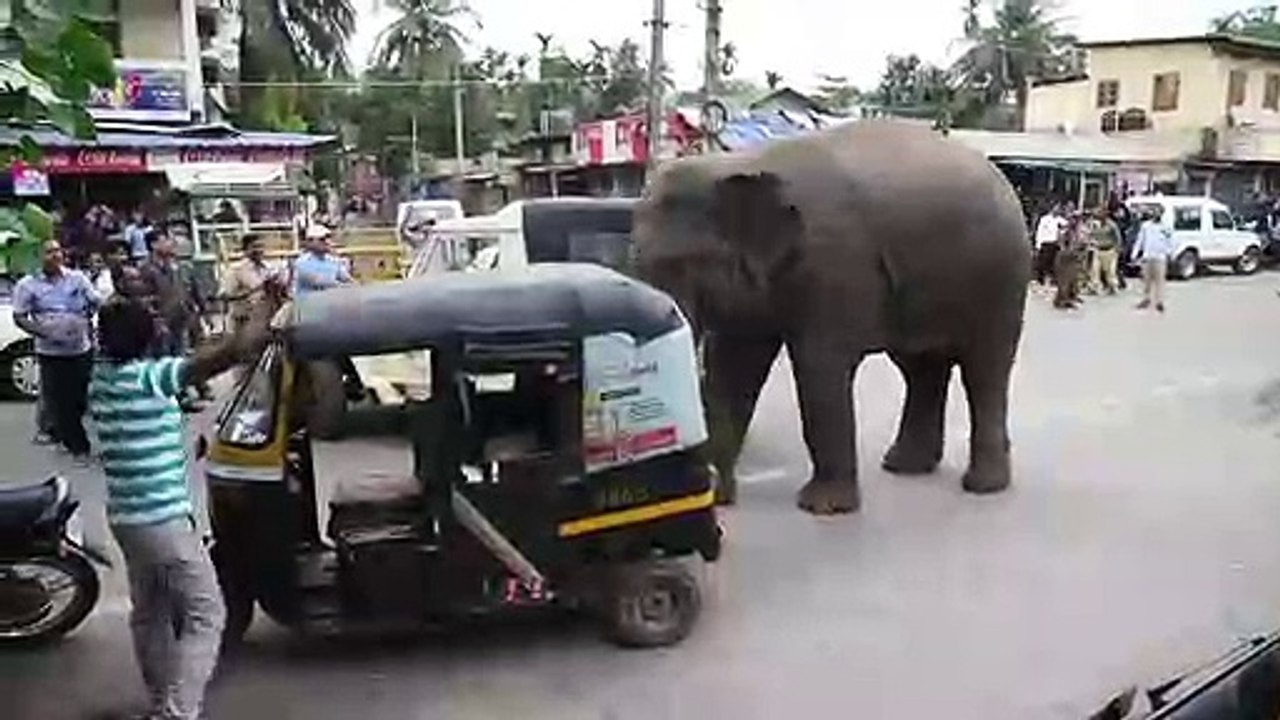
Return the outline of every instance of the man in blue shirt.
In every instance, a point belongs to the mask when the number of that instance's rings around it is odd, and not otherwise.
[[[148,259],[150,253],[146,235],[151,229],[150,223],[148,223],[140,207],[133,212],[130,223],[125,227],[123,233],[124,239],[128,246],[129,256],[133,262],[140,263]]]
[[[51,422],[53,438],[81,462],[88,461],[90,446],[83,424],[91,365],[92,335],[92,317],[100,301],[94,287],[82,273],[65,267],[63,249],[57,241],[48,241],[43,246],[41,270],[22,279],[15,288],[13,300],[14,324],[35,337],[35,348],[39,363],[41,394]]]
[[[307,228],[307,245],[293,265],[294,286],[293,291],[295,296],[300,296],[309,292],[318,291],[349,284],[353,281],[348,269],[341,259],[333,255],[330,243],[330,229],[320,223]]]

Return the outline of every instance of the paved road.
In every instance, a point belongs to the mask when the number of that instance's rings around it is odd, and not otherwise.
[[[587,628],[561,624],[501,628],[386,647],[335,646],[297,641],[264,621],[254,626],[249,654],[215,688],[212,711],[217,718],[556,718],[858,717],[1073,718],[1124,681],[1154,679],[1280,621],[1280,481],[1280,302],[1275,274],[1251,278],[1218,277],[1172,286],[1168,316],[1135,313],[1131,297],[1093,300],[1081,313],[1057,314],[1035,297],[1015,382],[1014,412],[1015,490],[997,497],[967,497],[959,489],[966,433],[962,391],[956,386],[949,414],[949,446],[943,471],[931,478],[900,480],[878,470],[879,456],[891,437],[903,386],[881,358],[866,363],[857,381],[866,508],[858,517],[816,521],[793,510],[792,497],[807,471],[789,375],[781,363],[768,387],[743,460],[743,504],[727,514],[728,549],[721,563],[707,570],[707,610],[695,635],[677,649],[626,653],[599,642]],[[138,687],[129,653],[119,578],[113,575],[104,607],[81,632],[53,650],[0,657],[0,692],[7,718],[57,720],[138,698]],[[0,407],[0,476],[14,479],[48,470],[52,458],[28,445],[27,408]],[[100,508],[100,480],[77,479],[92,508]]]

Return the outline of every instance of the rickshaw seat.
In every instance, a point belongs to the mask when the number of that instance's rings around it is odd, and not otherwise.
[[[336,485],[331,500],[331,506],[351,505],[382,504],[419,499],[424,494],[420,481],[411,475],[375,471],[341,479]]]

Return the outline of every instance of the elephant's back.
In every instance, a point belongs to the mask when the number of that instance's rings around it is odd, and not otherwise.
[[[802,138],[788,149],[780,143],[762,153],[761,161],[785,175],[794,191],[814,204],[807,209],[819,242],[869,244],[881,260],[896,322],[891,324],[925,345],[956,330],[957,322],[989,323],[1003,316],[1009,323],[1020,323],[1031,266],[1031,253],[1020,201],[1004,176],[980,154],[925,127],[885,121],[864,121],[834,128]]]

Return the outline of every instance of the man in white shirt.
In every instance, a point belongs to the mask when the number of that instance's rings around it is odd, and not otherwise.
[[[1161,223],[1158,210],[1153,210],[1146,215],[1140,226],[1133,250],[1133,260],[1141,265],[1143,288],[1143,299],[1138,306],[1139,309],[1147,309],[1153,305],[1158,312],[1165,312],[1165,290],[1168,262],[1175,248],[1170,230]]]
[[[1059,247],[1059,238],[1067,223],[1060,205],[1054,205],[1049,212],[1042,216],[1037,224],[1034,240],[1036,255],[1036,262],[1035,275],[1037,283],[1044,286],[1053,273],[1057,254]]]

